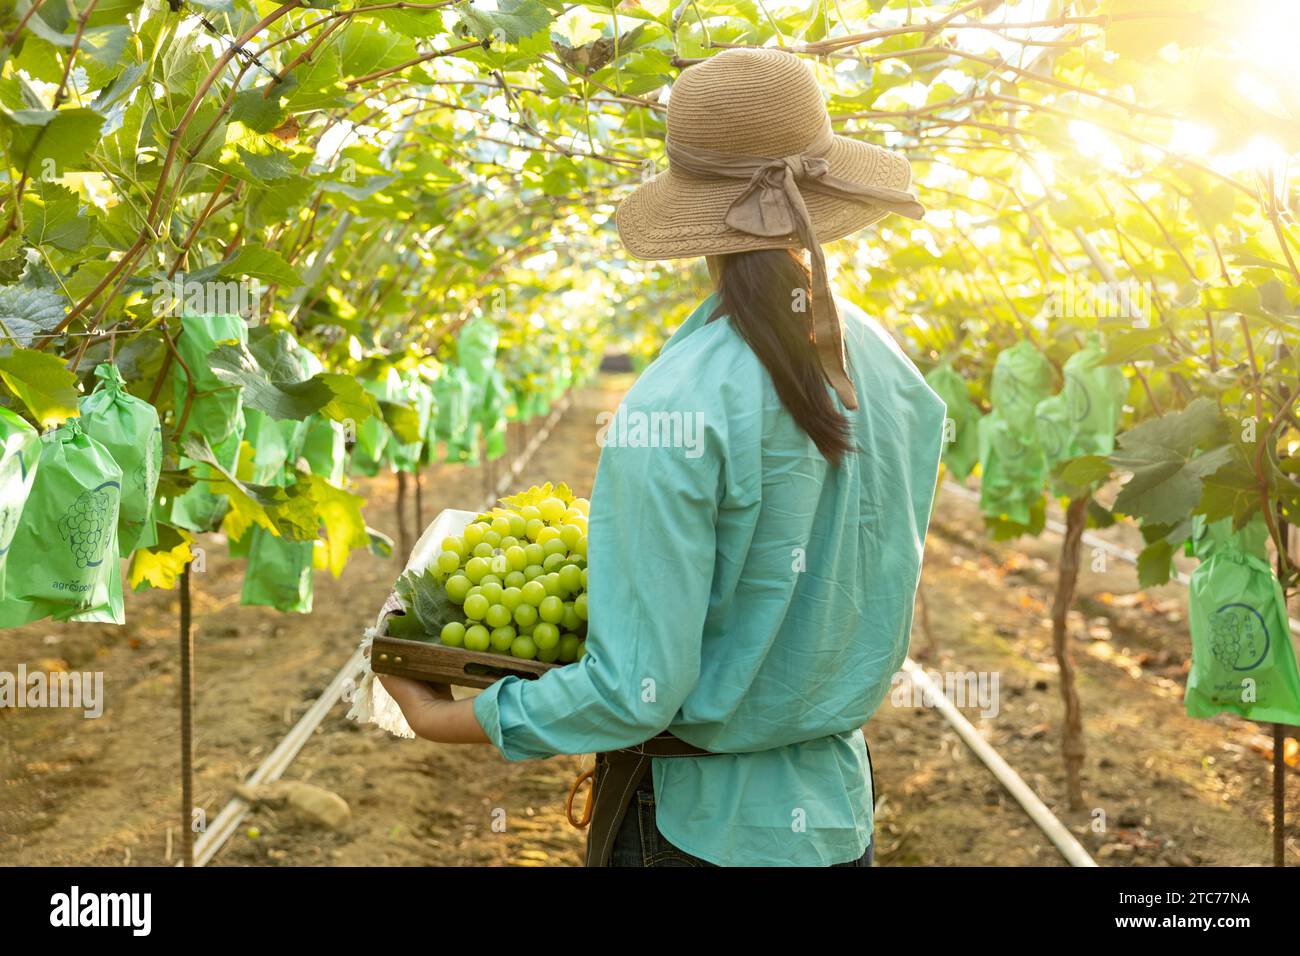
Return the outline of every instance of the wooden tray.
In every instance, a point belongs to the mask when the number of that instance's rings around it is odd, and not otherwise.
[[[436,644],[389,637],[376,637],[372,644],[371,667],[375,673],[475,688],[485,688],[506,676],[516,676],[526,679],[535,679],[558,665]]]
[[[372,640],[370,667],[376,673],[458,686],[483,689],[508,675],[534,680],[547,671],[562,665],[515,658],[509,656],[450,647],[440,644],[381,635]],[[390,617],[403,611],[400,600],[392,593],[381,611],[380,626],[384,630]]]

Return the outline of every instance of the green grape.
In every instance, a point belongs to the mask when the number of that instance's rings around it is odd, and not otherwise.
[[[440,640],[443,645],[454,647],[459,647],[463,645],[466,633],[466,628],[464,624],[456,621],[452,621],[443,626],[440,635]]]
[[[504,589],[499,582],[489,582],[486,577],[480,585],[480,593],[487,598],[490,604],[500,604]]]
[[[477,557],[485,558],[490,558],[495,552],[495,547],[484,540],[472,548],[472,554]]]
[[[570,548],[571,552],[575,555],[586,558],[588,551],[588,538],[584,535]]]
[[[512,586],[504,589],[500,601],[501,605],[502,604],[512,612],[523,602],[523,596],[521,588]]]
[[[536,625],[532,636],[538,648],[545,649],[556,647],[560,640],[561,633],[554,623],[542,622]]]
[[[537,625],[536,621],[526,625],[521,625],[516,622],[515,627],[518,634],[525,635],[532,635]]]
[[[463,574],[456,574],[449,578],[444,585],[448,598],[455,604],[462,604],[467,596],[472,584],[469,578]]]
[[[526,529],[526,536],[532,541],[536,541],[540,533],[545,530],[546,526],[541,519],[533,519],[527,522]]]
[[[579,526],[571,524],[566,524],[561,529],[560,534],[560,538],[567,549],[572,550],[583,536],[583,531]]]
[[[583,567],[582,574],[582,586],[585,591],[589,587],[588,582],[588,569]]]
[[[477,585],[473,585],[467,593],[467,599],[475,595],[481,594],[482,590],[481,586]]]
[[[581,660],[586,654],[586,641],[584,640],[579,642],[577,653],[577,660]]]
[[[564,612],[564,602],[557,596],[552,595],[544,598],[538,606],[539,615],[543,622],[557,624],[563,620]]]
[[[536,564],[530,564],[525,569],[523,573],[527,581],[531,581],[545,573],[542,565]]]
[[[527,659],[535,659],[537,654],[537,646],[529,635],[521,635],[516,637],[510,648],[510,654],[516,658]]]
[[[537,660],[544,663],[553,663],[558,660],[559,654],[559,648],[558,644],[548,649],[538,648]]]
[[[498,547],[504,550],[520,545],[519,538],[513,535],[506,535],[501,538]]]
[[[518,513],[512,513],[507,518],[509,526],[509,534],[517,538],[525,536],[527,519]]]
[[[512,533],[510,520],[504,516],[496,516],[492,521],[490,526],[491,532],[495,533],[499,539]]]
[[[491,606],[489,601],[482,593],[466,597],[464,605],[464,611],[467,617],[476,621],[482,620]]]
[[[543,569],[548,572],[557,571],[565,565],[566,555],[559,553],[552,553],[547,555],[542,564]]]
[[[506,588],[522,588],[523,584],[528,580],[522,571],[512,571],[505,576],[503,583]]]
[[[485,557],[472,557],[466,564],[464,570],[465,574],[472,583],[477,584],[490,572],[490,564]]]
[[[503,653],[508,652],[517,637],[515,629],[509,626],[503,626],[495,629],[490,632],[490,645],[493,650]]]
[[[461,557],[458,553],[449,550],[445,550],[438,555],[436,566],[438,570],[445,574],[449,574],[458,570],[460,566]]]
[[[574,607],[574,601],[564,602],[564,609],[561,624],[562,628],[567,631],[577,631],[582,625],[582,620],[578,617]]]
[[[464,647],[468,650],[481,652],[487,650],[490,645],[490,635],[488,629],[480,624],[474,624],[466,629],[464,637]]]
[[[560,578],[558,572],[551,572],[538,579],[543,585],[548,595],[560,596],[561,589]]]
[[[562,547],[563,542],[560,538],[560,531],[554,527],[546,526],[538,534],[535,542],[545,547],[553,541],[559,542]],[[547,548],[547,553],[552,553],[550,548]]]
[[[542,518],[548,522],[555,522],[563,518],[568,508],[560,498],[550,497],[540,502],[538,506]]]
[[[564,591],[569,594],[575,594],[581,591],[584,586],[580,569],[571,564],[566,564],[558,569],[561,585]]]
[[[559,660],[565,663],[573,662],[577,659],[578,649],[581,643],[581,639],[576,633],[562,633],[558,646],[558,656]]]
[[[467,549],[464,540],[458,536],[450,536],[443,539],[440,546],[442,551],[452,551],[462,558],[465,556]]]
[[[505,575],[510,570],[508,562],[503,552],[498,549],[489,560],[493,574],[500,576]]]
[[[589,515],[589,508],[590,504],[589,499],[580,497],[574,499],[570,504],[570,508],[577,511],[585,516]]]
[[[522,627],[527,627],[537,623],[538,615],[537,609],[533,604],[523,603],[518,606],[514,612],[514,620]]]
[[[514,571],[522,571],[528,564],[527,555],[525,549],[516,545],[506,549],[505,556],[509,570]]]
[[[494,530],[489,530],[484,536],[483,544],[489,545],[494,549],[498,547],[502,539],[502,536]]]
[[[471,550],[476,546],[483,541],[485,530],[481,525],[473,524],[469,524],[465,529],[462,536],[465,546]]]
[[[479,584],[482,588],[491,585],[504,586],[501,577],[493,573],[489,573],[481,578]]]
[[[483,618],[487,626],[494,628],[499,628],[504,627],[510,624],[513,618],[512,611],[501,603],[491,604]]]
[[[534,506],[525,506],[519,510],[519,515],[526,522],[533,520],[541,520],[542,515],[539,509]]]
[[[535,543],[530,543],[525,547],[526,565],[541,565],[546,557],[546,552],[542,545]]]
[[[531,606],[536,607],[540,605],[548,594],[543,582],[536,580],[528,582],[521,590],[524,601]]]
[[[544,544],[544,549],[547,555],[558,555],[562,556],[567,555],[568,549],[563,540],[559,537],[557,531],[557,536],[548,540]]]
[[[584,621],[588,620],[588,605],[586,591],[577,597],[574,602],[574,610],[578,617]]]

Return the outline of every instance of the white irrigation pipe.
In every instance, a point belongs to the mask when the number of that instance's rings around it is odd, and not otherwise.
[[[277,746],[246,780],[246,784],[255,786],[274,782],[280,778],[334,705],[344,699],[347,692],[355,687],[364,665],[361,651],[357,649],[336,674],[328,686]],[[236,830],[252,806],[243,798],[236,796],[230,800],[194,843],[194,866],[206,866]],[[571,404],[571,393],[566,393],[538,432],[516,458],[494,492],[483,504],[484,511],[509,490],[533,455],[547,439]]]
[[[1070,864],[1076,867],[1098,867],[1095,860],[1016,772],[981,735],[953,704],[940,687],[909,657],[902,666],[910,678],[922,691],[925,700],[934,702],[935,706],[968,746],[1014,798]]]

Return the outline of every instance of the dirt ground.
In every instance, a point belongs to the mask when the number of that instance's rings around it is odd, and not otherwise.
[[[1197,722],[1183,715],[1181,696],[1189,648],[1182,588],[1137,592],[1135,571],[1117,560],[1095,572],[1086,553],[1072,644],[1078,667],[1087,749],[1084,809],[1066,808],[1057,730],[1061,709],[1048,622],[1057,537],[995,545],[984,536],[975,506],[942,492],[928,547],[923,589],[929,626],[914,628],[913,653],[929,671],[996,675],[1000,684],[995,715],[969,705],[963,712],[1103,865],[1261,865],[1270,862],[1270,776],[1267,729],[1232,717]],[[91,720],[64,710],[0,710],[0,861],[10,864],[156,865],[174,861],[180,809],[175,592],[129,594],[126,626],[40,624],[0,632],[0,671],[19,667],[103,671],[107,698],[103,717]],[[335,791],[351,806],[351,821],[332,831],[296,824],[287,811],[257,807],[213,861],[217,865],[577,865],[583,837],[564,822],[563,797],[588,757],[510,764],[490,750],[400,740],[346,721],[342,703],[334,708],[285,775]],[[207,571],[194,577],[197,688],[195,801],[212,818],[334,676],[374,617],[398,570],[395,561],[357,553],[339,580],[317,573],[314,614],[299,616],[239,605],[242,568],[215,538],[207,541]],[[1063,865],[1062,858],[938,713],[900,697],[886,701],[866,729],[877,766],[877,865]],[[618,374],[584,390],[520,478],[520,486],[560,479],[586,494],[595,475],[597,412],[614,409],[632,377]],[[424,475],[424,515],[481,501],[486,490],[483,470],[439,465]],[[395,479],[388,474],[362,484],[370,524],[393,534]],[[1300,826],[1291,822],[1287,862],[1300,864]],[[1300,790],[1289,773],[1288,819],[1300,817]],[[511,435],[512,454],[526,439],[516,428]]]

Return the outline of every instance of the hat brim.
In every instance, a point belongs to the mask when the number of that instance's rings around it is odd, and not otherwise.
[[[727,254],[764,249],[799,247],[798,238],[759,237],[733,229],[723,221],[730,204],[746,189],[747,180],[699,177],[669,170],[641,184],[619,206],[614,217],[623,244],[635,259],[652,260]],[[825,156],[830,174],[863,185],[877,185],[906,191],[911,181],[910,163],[902,154],[843,136],[835,136]],[[851,201],[808,190],[802,193],[819,243],[832,242],[881,220],[889,211],[878,206]]]

